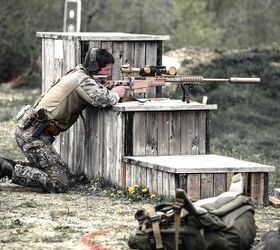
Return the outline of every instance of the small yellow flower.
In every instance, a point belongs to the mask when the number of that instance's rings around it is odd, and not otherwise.
[[[148,189],[146,188],[144,188],[140,191],[143,193],[147,193],[148,191]]]
[[[134,186],[130,186],[129,188],[128,186],[128,192],[130,193],[134,192],[135,188]]]
[[[136,188],[139,188],[139,185],[136,184],[132,187]]]

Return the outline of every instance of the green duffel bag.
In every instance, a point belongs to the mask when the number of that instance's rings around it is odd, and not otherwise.
[[[145,206],[134,215],[138,221],[139,225],[135,233],[130,236],[128,244],[131,249],[147,250],[156,249],[162,249],[171,250],[175,249],[204,250],[248,250],[253,242],[256,232],[256,228],[254,218],[254,208],[250,198],[248,197],[228,192],[209,201],[203,202],[203,200],[193,204],[188,198],[184,190],[176,189],[176,202],[173,204],[160,204],[154,207],[150,205]]]

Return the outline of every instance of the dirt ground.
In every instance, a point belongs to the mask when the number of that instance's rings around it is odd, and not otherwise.
[[[25,188],[13,185],[6,181],[0,182],[0,249],[30,249],[34,250],[45,249],[92,249],[96,250],[115,249],[128,249],[127,241],[130,233],[136,228],[137,224],[134,218],[134,212],[144,204],[138,203],[134,203],[121,199],[112,199],[106,196],[105,191],[91,193],[86,190],[73,190],[65,194],[45,194],[33,189]],[[280,217],[280,210],[271,206],[265,207],[257,206],[256,211],[255,218],[258,229],[256,240],[256,244],[261,236],[267,230],[274,230],[278,228]]]

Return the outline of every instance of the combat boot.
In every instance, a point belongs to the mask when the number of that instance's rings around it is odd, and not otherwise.
[[[7,176],[7,177],[11,179],[12,177],[13,172],[14,168],[15,164],[16,166],[16,162],[13,162],[15,161],[9,159],[3,158],[0,157],[0,179]]]

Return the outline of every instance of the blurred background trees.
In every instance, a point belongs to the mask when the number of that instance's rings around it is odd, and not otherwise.
[[[280,24],[278,13],[280,6],[280,2],[276,0],[237,0],[233,1],[227,0],[152,0],[82,0],[82,19],[81,32],[126,32],[156,34],[167,34],[171,36],[170,41],[165,43],[165,50],[189,46],[219,48],[240,48],[277,45],[279,40],[280,33],[278,31]],[[34,68],[40,55],[40,41],[36,37],[36,31],[62,31],[64,0],[50,0],[46,1],[38,0],[11,0],[1,1],[0,16],[0,66],[0,82],[6,82],[24,73],[35,73],[39,70]]]

